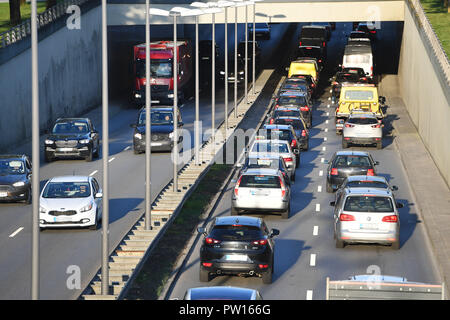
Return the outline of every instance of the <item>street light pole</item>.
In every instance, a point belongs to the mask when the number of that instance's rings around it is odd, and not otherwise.
[[[197,14],[195,17],[195,32],[196,36],[195,51],[195,79],[195,116],[194,133],[195,137],[194,141],[195,147],[195,164],[200,166],[199,155],[199,143],[200,145],[199,138],[199,32],[198,27],[199,17]]]
[[[244,81],[245,103],[248,104],[248,92],[247,94],[248,86],[248,6],[245,6],[245,60]]]
[[[173,16],[174,31],[173,32],[173,52],[174,56],[173,63],[173,81],[174,85],[173,94],[173,127],[174,125],[173,134],[174,143],[173,146],[173,191],[178,193],[178,177],[177,173],[178,163],[178,109],[177,111],[178,105],[178,57],[177,34],[177,18],[180,14],[175,12],[170,14]]]
[[[211,105],[212,111],[211,128],[213,151],[215,154],[215,52],[215,13],[212,13],[212,67],[211,78],[212,76],[211,83]]]
[[[256,67],[255,61],[256,55],[255,50],[256,52],[256,43],[255,18],[256,2],[254,2],[253,5],[253,44],[252,48],[253,50],[252,69],[252,94],[255,95],[255,75],[256,71],[255,67]]]
[[[146,150],[145,171],[145,230],[152,230],[151,223],[151,80],[150,67],[151,63],[150,56],[150,16],[149,12],[150,6],[149,0],[146,0],[146,24],[145,28],[146,38],[146,70],[146,80],[145,95],[146,97],[145,116],[146,114],[145,121]]]

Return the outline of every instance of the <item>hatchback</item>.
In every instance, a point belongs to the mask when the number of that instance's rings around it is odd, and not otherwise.
[[[384,125],[378,120],[376,115],[370,113],[364,114],[358,113],[356,114],[351,114],[345,122],[343,127],[342,142],[342,148],[348,148],[350,144],[357,144],[368,145],[375,144],[377,149],[382,149],[382,129]]]
[[[238,163],[236,167],[240,168],[238,175],[239,177],[243,173],[248,169],[265,168],[270,168],[280,170],[286,180],[286,183],[289,184],[291,180],[290,175],[284,160],[280,155],[276,154],[254,154],[250,153],[246,158],[244,164]],[[295,180],[295,174],[294,177]]]
[[[280,171],[276,169],[263,169],[248,169],[241,175],[235,185],[232,197],[231,210],[232,214],[238,215],[244,211],[249,212],[258,211],[256,212],[281,213],[282,219],[288,219],[290,210],[290,187],[286,180]]]
[[[274,124],[283,125],[291,125],[295,131],[296,134],[299,139],[300,148],[303,150],[308,150],[309,146],[309,131],[305,122],[302,117],[282,116],[281,117],[277,117],[274,122]]]
[[[28,204],[30,204],[32,195],[31,186],[32,168],[30,159],[25,155],[0,155],[0,201],[23,201]]]
[[[368,188],[346,188],[337,200],[330,203],[334,208],[334,234],[337,248],[343,248],[346,243],[374,243],[389,244],[395,249],[399,249],[400,245],[399,239],[400,227],[400,223],[399,214],[397,209],[404,206],[396,202],[391,190],[383,190]]]
[[[211,275],[231,274],[255,276],[260,276],[265,284],[270,284],[272,281],[272,276],[274,268],[274,244],[273,237],[279,234],[279,230],[273,229],[269,230],[263,219],[254,217],[240,216],[229,216],[227,217],[217,217],[212,225],[209,229],[200,227],[196,230],[204,236],[204,240],[200,250],[200,264],[199,277],[201,282],[208,282]]]
[[[385,190],[397,191],[399,187],[395,186],[390,186],[388,182],[385,177],[381,176],[353,175],[355,176],[350,176],[346,178],[340,187],[336,192],[335,196],[337,201],[337,199],[346,188],[367,188]]]
[[[213,286],[211,287],[203,287],[191,288],[187,290],[184,296],[183,300],[264,300],[258,290],[254,289],[237,287],[227,286]]]

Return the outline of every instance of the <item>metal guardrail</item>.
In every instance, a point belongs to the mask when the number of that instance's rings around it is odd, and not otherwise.
[[[67,8],[72,5],[79,5],[92,0],[65,0],[57,3],[56,5],[37,15],[37,19],[38,29],[52,22],[66,14]],[[28,37],[31,33],[31,20],[27,19],[26,21],[14,27],[7,31],[0,33],[0,49],[22,40]]]
[[[419,0],[407,0],[412,10],[413,9],[418,23],[420,28],[422,29],[431,48],[434,53],[437,60],[442,69],[443,74],[447,82],[447,86],[450,86],[450,61],[442,46],[442,45],[425,13],[425,12]]]

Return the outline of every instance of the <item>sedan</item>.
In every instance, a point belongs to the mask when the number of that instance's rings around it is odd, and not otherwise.
[[[102,215],[102,192],[96,179],[89,176],[63,176],[52,178],[46,183],[40,196],[39,223],[41,230],[45,228],[68,227],[88,227],[93,230],[96,230]]]
[[[31,163],[28,157],[24,155],[0,155],[0,201],[23,201],[29,205],[31,202],[31,178],[32,172]]]

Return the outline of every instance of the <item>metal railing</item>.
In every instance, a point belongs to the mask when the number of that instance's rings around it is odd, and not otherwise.
[[[411,7],[414,10],[415,16],[420,28],[422,29],[435,56],[438,62],[442,69],[443,74],[446,79],[448,87],[450,84],[450,63],[449,58],[445,52],[440,41],[431,25],[419,0],[408,0]]]
[[[59,2],[54,6],[37,15],[38,30],[41,27],[53,22],[54,21],[67,13],[67,8],[72,5],[79,5],[92,0],[64,0]],[[31,33],[31,22],[29,18],[26,21],[14,27],[7,31],[0,33],[0,49],[22,40],[29,36]]]

